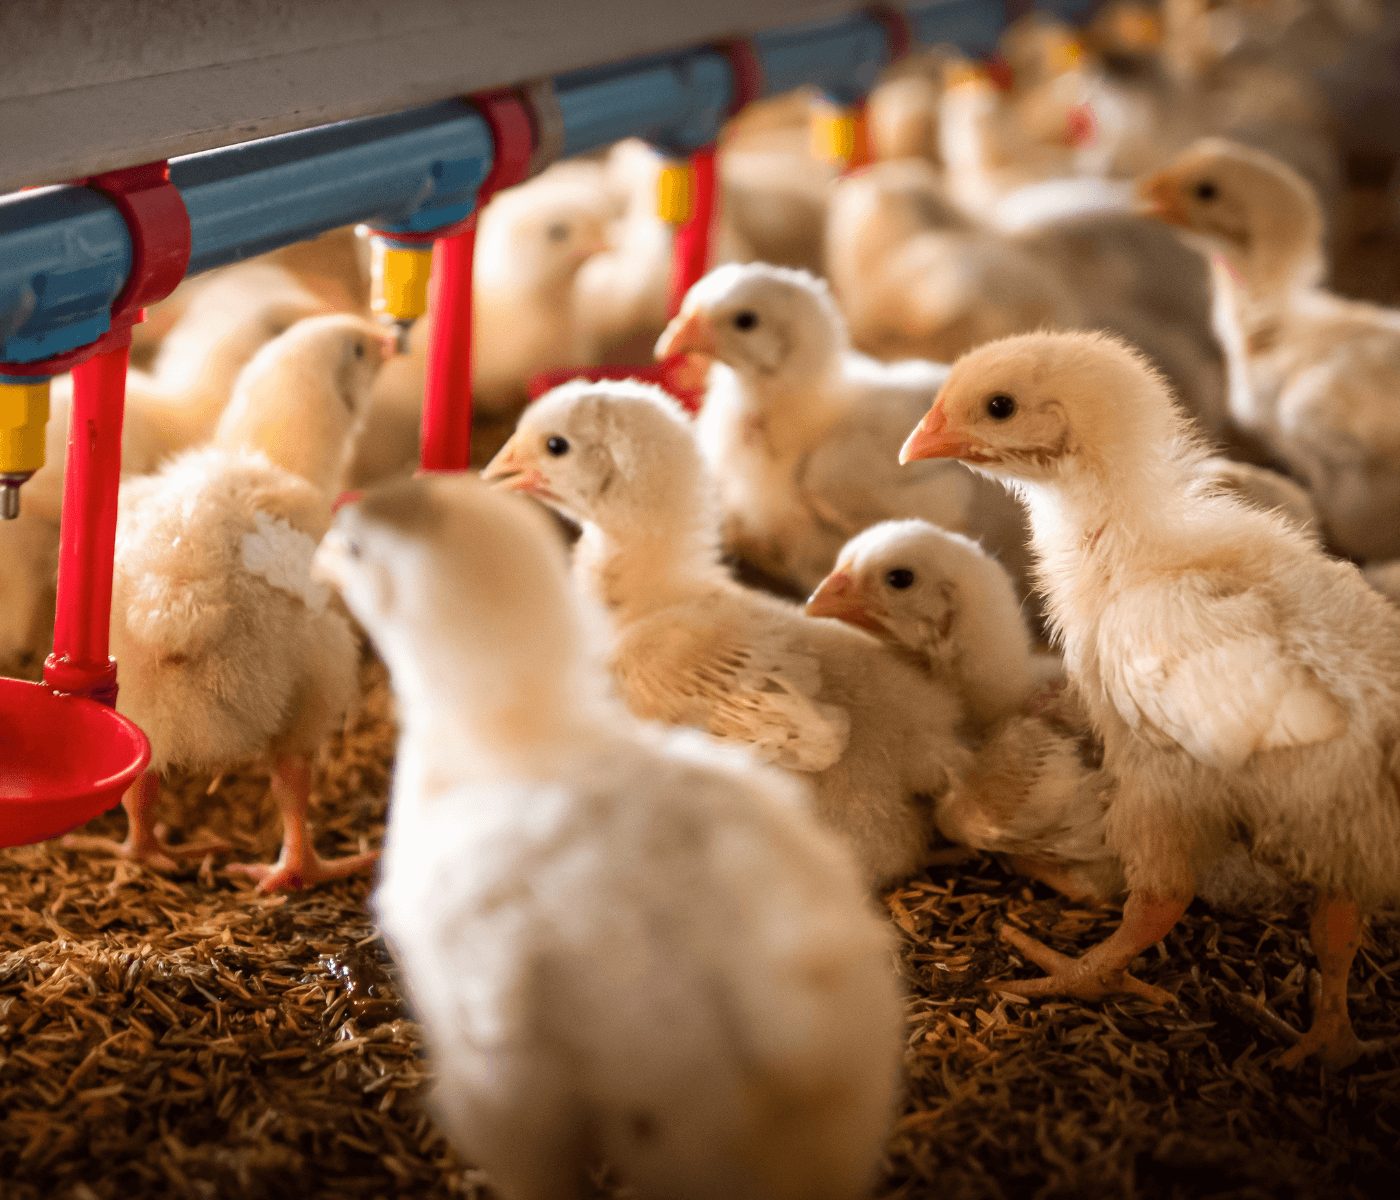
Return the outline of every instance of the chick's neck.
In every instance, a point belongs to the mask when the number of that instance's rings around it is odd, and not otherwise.
[[[833,355],[799,373],[789,370],[770,376],[752,376],[736,391],[743,420],[745,441],[762,446],[770,458],[799,457],[821,441],[827,432],[845,413],[839,380],[840,363],[838,355]]]
[[[1146,453],[1113,461],[1084,460],[1064,469],[1052,482],[1021,482],[1017,486],[1030,516],[1032,544],[1043,584],[1052,596],[1065,581],[1107,574],[1132,562],[1142,547],[1164,547],[1178,540],[1186,511],[1185,501],[1194,478],[1190,464],[1171,449],[1151,444]],[[1101,571],[1085,571],[1088,563],[1099,563]]]
[[[545,637],[537,644],[526,646],[518,639],[497,645],[493,639],[477,637],[459,653],[436,637],[431,648],[381,647],[391,668],[405,742],[411,744],[419,770],[453,779],[507,775],[523,778],[548,770],[560,750],[593,729],[609,708],[604,689],[579,652]]]
[[[586,525],[575,552],[575,569],[585,586],[603,607],[621,621],[636,619],[694,593],[695,589],[724,580],[724,571],[718,560],[717,542],[707,509],[700,508],[685,518],[641,524],[625,530],[605,530],[591,523]]]

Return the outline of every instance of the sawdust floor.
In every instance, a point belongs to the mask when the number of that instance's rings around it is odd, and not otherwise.
[[[218,874],[224,854],[175,879],[49,844],[0,853],[0,1195],[6,1200],[129,1197],[478,1197],[484,1184],[435,1137],[423,1107],[427,1084],[417,1029],[402,1008],[387,958],[367,916],[367,880],[289,897],[261,898]],[[1280,1039],[1250,1005],[1259,998],[1294,1025],[1306,1020],[1305,914],[1240,917],[1195,910],[1139,973],[1180,997],[1180,1011],[1158,1012],[1136,1002],[1026,1004],[993,996],[983,983],[1027,972],[995,936],[1008,920],[1070,948],[1087,946],[1106,927],[1106,914],[1075,909],[987,861],[933,870],[888,897],[909,990],[906,1102],[891,1139],[883,1195],[892,1197],[1103,1196],[1395,1196],[1400,1178],[1400,1056],[1380,1057],[1340,1078],[1276,1068]],[[378,667],[366,665],[367,701],[330,750],[318,811],[322,851],[348,852],[379,841],[393,740],[387,691]],[[214,832],[231,837],[239,857],[273,855],[277,830],[257,777],[230,777],[209,797],[207,780],[185,780],[170,808],[176,833]],[[1400,927],[1391,922],[1372,929],[1353,981],[1354,1013],[1364,1035],[1400,1035]],[[120,834],[121,817],[113,814],[95,827]]]

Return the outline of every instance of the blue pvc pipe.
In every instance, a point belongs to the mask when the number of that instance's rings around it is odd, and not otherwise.
[[[188,207],[192,232],[190,274],[205,271],[361,221],[398,231],[431,232],[470,214],[491,161],[490,131],[469,104],[452,100],[387,116],[357,119],[173,160],[170,172]],[[111,202],[86,189],[69,186],[0,198],[0,364],[32,362],[88,344],[107,330],[110,307],[131,269],[131,239]],[[563,75],[555,81],[568,155],[586,152],[634,135],[677,153],[688,152],[715,139],[735,91],[730,65],[724,55],[702,48]],[[887,57],[886,34],[879,22],[861,13],[848,18],[759,34],[754,39],[768,95],[806,86],[817,86],[840,100],[854,100],[870,89]],[[951,42],[974,54],[988,51],[1007,15],[1004,0],[935,0],[908,8],[916,43]],[[1085,0],[1059,0],[1056,8],[1076,7]]]

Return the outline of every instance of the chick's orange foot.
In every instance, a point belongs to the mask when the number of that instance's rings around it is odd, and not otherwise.
[[[236,863],[224,868],[228,874],[252,880],[256,883],[258,892],[266,894],[300,890],[354,875],[372,868],[380,856],[379,850],[360,854],[325,860],[314,853],[304,857],[290,857],[285,854],[272,864]]]
[[[1310,1059],[1314,1059],[1322,1066],[1332,1071],[1341,1071],[1371,1055],[1400,1052],[1400,1038],[1361,1040],[1356,1034],[1349,1020],[1344,1017],[1339,1019],[1319,1019],[1304,1033],[1298,1035],[1294,1045],[1280,1054],[1277,1060],[1278,1066],[1290,1070],[1300,1068]]]
[[[1095,947],[1079,958],[1064,955],[1015,928],[1003,925],[1000,936],[1024,957],[1047,972],[1046,976],[1034,980],[998,982],[988,985],[1001,992],[1028,998],[1047,996],[1068,996],[1086,1000],[1098,1000],[1113,995],[1131,995],[1163,1008],[1175,1004],[1175,999],[1169,992],[1144,982],[1131,975],[1118,957],[1102,953],[1103,945]]]
[[[122,841],[88,835],[68,835],[60,843],[66,848],[108,855],[130,861],[163,873],[173,873],[192,862],[200,861],[207,855],[226,852],[232,848],[230,843],[214,838],[185,843],[171,843],[154,830],[137,837],[131,833]]]

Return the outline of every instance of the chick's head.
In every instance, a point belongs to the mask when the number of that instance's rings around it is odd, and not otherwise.
[[[1138,196],[1145,212],[1202,240],[1210,251],[1220,254],[1239,269],[1247,271],[1264,264],[1303,261],[1316,271],[1321,250],[1323,227],[1320,205],[1310,185],[1290,167],[1265,153],[1222,139],[1205,139],[1195,143],[1162,169],[1138,181]]]
[[[825,283],[804,271],[758,263],[728,264],[710,272],[689,290],[679,312],[662,334],[655,351],[658,358],[687,354],[724,363],[744,379],[766,385],[797,387],[817,381],[838,362],[848,343],[846,327]]]
[[[1159,375],[1144,357],[1121,341],[1105,335],[1080,333],[1041,333],[1015,336],[986,344],[957,360],[934,404],[904,444],[899,461],[955,457],[993,477],[1032,482],[1057,480],[1067,472],[1089,471],[1103,476],[1130,472],[1148,457],[1184,436],[1184,421]]]
[[[809,615],[835,618],[875,634],[882,640],[937,659],[952,637],[960,605],[976,595],[967,586],[976,583],[977,560],[987,557],[972,541],[919,519],[878,523],[850,540],[839,554],[835,568],[806,602]]]
[[[483,477],[508,489],[533,495],[577,523],[595,525],[607,532],[672,528],[688,514],[700,513],[707,505],[704,468],[691,426],[676,403],[657,387],[633,381],[594,383],[578,381],[553,389],[524,412],[512,437],[483,471]]]
[[[299,321],[264,346],[240,373],[229,405],[215,433],[218,444],[263,452],[272,460],[326,490],[336,485],[368,408],[372,385],[381,366],[394,352],[393,337],[368,319],[339,313]]]
[[[532,506],[463,474],[392,482],[369,492],[357,503],[341,509],[318,550],[313,570],[318,579],[335,586],[395,673],[396,687],[418,683],[441,698],[449,689],[453,704],[465,695],[488,707],[510,702],[504,693],[519,687],[548,688],[550,677],[566,669],[578,657],[581,635],[570,591],[562,542],[546,517]]]
[[[479,269],[487,281],[546,290],[569,282],[588,259],[608,248],[609,197],[600,189],[570,178],[552,179],[543,177],[497,195],[482,212],[476,252]]]

